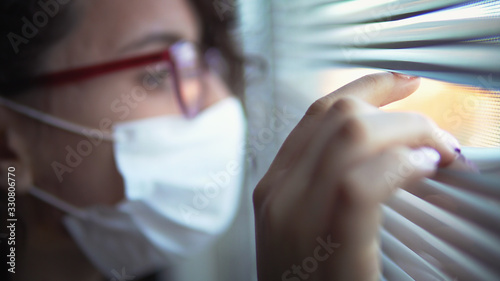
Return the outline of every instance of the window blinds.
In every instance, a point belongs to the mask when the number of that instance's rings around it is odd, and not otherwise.
[[[383,271],[385,280],[500,280],[500,150],[481,148],[466,148],[463,153],[478,166],[481,174],[460,173],[448,170],[440,170],[435,180],[426,179],[404,190],[399,190],[396,194],[383,208],[384,216],[384,224],[381,231]]]
[[[280,0],[274,7],[274,38],[276,63],[288,67],[296,67],[305,64],[319,66],[351,65],[405,72],[412,75],[492,89],[500,89],[500,1],[453,1],[423,0],[419,1],[399,0],[359,0],[347,1],[317,0],[313,1],[293,0],[286,1]]]
[[[317,67],[358,66],[402,72],[408,74],[488,89],[487,93],[496,107],[500,104],[500,1],[416,0],[361,0],[345,1],[323,0],[274,0],[272,6],[272,29],[273,61],[276,71]],[[447,169],[440,170],[435,178],[424,180],[404,190],[399,190],[392,199],[383,206],[385,219],[381,230],[383,273],[380,280],[500,280],[500,148],[465,148],[464,153],[478,168],[480,174],[458,172]]]

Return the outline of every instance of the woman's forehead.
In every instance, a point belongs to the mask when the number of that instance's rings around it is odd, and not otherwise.
[[[126,53],[141,54],[163,47],[176,38],[180,38],[197,41],[200,36],[198,20],[190,6],[188,0],[130,0],[126,1],[120,0],[87,0],[76,3],[73,13],[80,13],[78,22],[66,38],[62,40],[49,52],[50,59],[47,63],[46,72],[61,70],[123,57]]]

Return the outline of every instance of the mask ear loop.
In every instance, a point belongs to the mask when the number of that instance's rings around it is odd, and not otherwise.
[[[55,207],[64,212],[72,215],[81,219],[87,219],[88,217],[87,213],[76,207],[75,206],[64,201],[51,194],[48,193],[34,186],[28,191],[31,195],[48,204]]]
[[[42,112],[1,97],[0,98],[0,104],[5,106],[10,109],[20,114],[27,116],[44,123],[82,136],[90,137],[82,131],[91,131],[95,129],[84,126],[58,118]],[[114,141],[113,135],[109,133],[100,131],[103,135],[103,139],[107,141]]]

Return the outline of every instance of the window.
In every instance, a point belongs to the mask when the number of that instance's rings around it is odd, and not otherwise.
[[[500,280],[500,274],[500,154],[500,1],[418,0],[348,0],[258,0],[241,2],[242,26],[247,54],[256,54],[268,60],[270,77],[250,84],[247,103],[258,107],[249,108],[250,128],[255,133],[269,122],[270,117],[262,116],[262,107],[270,106],[267,111],[281,111],[284,106],[295,105],[289,112],[297,112],[297,120],[313,100],[369,72],[389,70],[424,77],[420,90],[406,100],[387,106],[384,110],[406,110],[419,111],[433,118],[440,126],[453,133],[463,145],[466,157],[477,165],[481,174],[458,174],[445,169],[439,171],[435,180],[427,179],[397,193],[384,207],[385,220],[381,233],[382,240],[383,280]],[[256,173],[262,173],[272,159],[273,149],[265,147],[260,151],[263,159]],[[283,132],[282,137],[275,139],[275,150],[288,132]],[[254,176],[257,181],[261,174]]]

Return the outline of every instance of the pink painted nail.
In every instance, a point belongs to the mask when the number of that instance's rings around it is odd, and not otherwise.
[[[398,76],[402,78],[407,80],[411,80],[419,78],[420,77],[414,76],[413,76],[405,74],[395,72],[391,72],[393,75]]]

